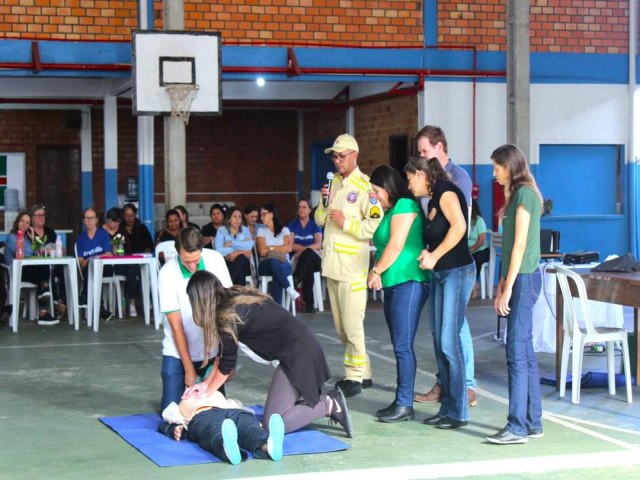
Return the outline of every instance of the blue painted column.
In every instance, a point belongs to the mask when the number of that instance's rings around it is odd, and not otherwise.
[[[155,216],[154,199],[154,116],[138,116],[137,122],[138,126],[138,177],[139,207],[138,216],[141,222],[147,227],[154,239],[154,220]]]
[[[81,204],[83,210],[93,205],[93,189],[92,158],[92,138],[91,111],[87,109],[81,112],[82,125],[81,130]]]
[[[155,234],[154,221],[155,217],[154,198],[154,116],[138,116],[137,120],[138,158],[138,217],[142,224],[146,226],[153,239]],[[153,29],[153,16],[154,0],[143,0],[138,2],[139,8],[139,29],[144,30]]]
[[[117,98],[114,96],[105,96],[104,101],[104,171],[105,193],[105,213],[110,208],[118,206],[117,175],[117,167],[118,163],[117,150],[118,141],[117,138]]]
[[[437,37],[437,0],[425,0],[423,4],[424,39],[425,46],[434,46],[438,44]]]

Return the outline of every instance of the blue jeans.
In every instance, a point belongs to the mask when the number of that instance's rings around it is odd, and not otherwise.
[[[255,415],[247,411],[239,409],[225,409],[211,408],[195,415],[188,425],[187,438],[191,441],[196,442],[203,448],[223,460],[228,460],[223,447],[222,424],[225,419],[231,419],[236,425],[238,433],[238,444],[240,448],[247,450],[259,458],[266,458],[267,454],[260,450],[261,445],[267,443],[268,435],[261,427]],[[246,454],[242,453],[242,457],[246,459]]]
[[[433,301],[429,303],[434,324],[434,347],[442,389],[442,397],[439,415],[456,420],[468,420],[467,386],[461,338],[461,332],[465,316],[465,312],[475,281],[475,265],[472,263],[468,265],[447,270],[433,271],[432,292]]]
[[[510,311],[508,318],[506,353],[508,372],[509,400],[509,410],[507,427],[508,431],[516,435],[526,437],[528,429],[541,430],[542,426],[541,418],[542,412],[540,385],[540,379],[537,360],[534,352],[532,338],[532,310],[541,290],[541,273],[537,270],[529,274],[518,274],[512,289],[512,295],[509,303]]]
[[[258,269],[259,276],[260,275],[272,276],[274,285],[272,285],[273,292],[272,297],[276,303],[280,304],[282,299],[282,289],[287,289],[290,285],[287,277],[292,274],[292,265],[288,262],[281,262],[280,260],[273,258],[265,258],[260,261]]]
[[[467,388],[475,389],[477,385],[477,382],[475,378],[474,357],[474,351],[472,338],[468,322],[465,316],[460,334],[464,361],[466,382]],[[429,314],[429,322],[432,335],[435,333],[435,329],[434,325],[433,316]],[[433,307],[431,304],[433,297],[431,296],[427,302],[427,310],[428,312],[432,311]],[[437,383],[441,383],[439,372],[436,374]]]
[[[185,373],[182,361],[178,358],[170,356],[163,356],[162,361],[161,374],[163,387],[161,403],[161,409],[163,410],[172,402],[179,403],[185,390]],[[198,376],[203,376],[211,362],[205,368],[201,368],[202,361],[192,362]]]
[[[390,334],[396,360],[397,378],[397,384],[395,401],[396,405],[409,407],[413,405],[413,397],[417,364],[414,348],[414,342],[421,312],[429,293],[430,283],[410,281],[404,283],[384,288],[384,313]]]

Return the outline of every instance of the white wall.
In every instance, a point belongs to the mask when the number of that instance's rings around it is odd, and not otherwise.
[[[628,85],[587,85],[583,84],[561,85],[538,85],[531,86],[531,163],[539,163],[539,145],[544,144],[621,144],[628,145],[629,119],[630,110],[629,106]]]
[[[473,86],[471,82],[430,82],[425,83],[425,113],[426,123],[439,126],[443,128],[447,136],[450,157],[458,164],[473,164],[472,138]],[[506,96],[504,84],[488,83],[477,83],[476,88],[476,164],[491,164],[489,156],[496,147],[506,142]]]
[[[548,84],[532,84],[531,88],[530,111],[531,164],[539,163],[539,145],[544,144],[628,144],[629,119],[628,90],[627,85]],[[426,123],[442,126],[448,138],[450,156],[457,164],[472,164],[472,82],[434,82],[430,81],[425,84],[424,99]],[[476,164],[489,165],[491,152],[498,146],[506,142],[506,86],[502,83],[477,83],[476,90]]]

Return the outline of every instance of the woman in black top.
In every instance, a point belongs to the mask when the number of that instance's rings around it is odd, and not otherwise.
[[[202,382],[186,390],[183,399],[194,395],[202,396],[215,391],[224,384],[236,365],[238,354],[238,343],[241,342],[267,361],[279,360],[279,364],[274,374],[266,401],[263,424],[268,425],[271,414],[280,414],[285,422],[285,432],[293,432],[322,417],[330,417],[344,428],[347,436],[351,437],[352,427],[345,399],[341,391],[337,388],[325,394],[321,393],[322,386],[330,376],[323,350],[311,329],[304,323],[298,320],[268,296],[253,289],[237,286],[225,289],[213,274],[203,270],[193,274],[187,286],[187,291],[193,310],[194,323],[204,329],[205,359],[219,345],[220,355],[216,358],[211,374]]]
[[[467,204],[463,193],[450,179],[437,158],[414,158],[404,166],[413,195],[430,197],[424,231],[425,248],[419,258],[421,268],[433,270],[431,293],[427,307],[433,323],[434,348],[443,392],[440,409],[437,415],[426,419],[423,423],[443,429],[460,428],[468,423],[468,403],[465,370],[460,335],[466,309],[475,280],[475,266],[467,242]]]
[[[120,233],[124,234],[125,240],[124,246],[126,254],[129,255],[136,253],[148,253],[153,251],[153,242],[149,230],[141,223],[137,217],[137,209],[134,204],[128,203],[123,206],[123,214],[124,220],[120,226]]]

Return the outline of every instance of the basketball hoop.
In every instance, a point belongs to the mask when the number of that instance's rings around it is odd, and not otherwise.
[[[199,86],[195,84],[176,84],[166,86],[165,90],[170,99],[171,105],[171,116],[182,119],[185,125],[188,125],[190,113],[191,105],[197,94],[199,89]]]

